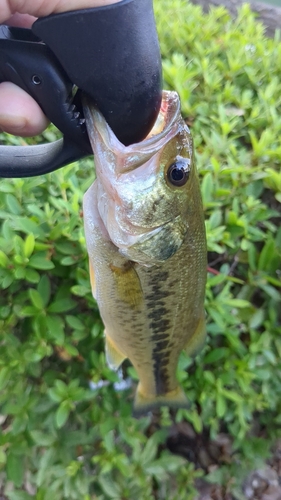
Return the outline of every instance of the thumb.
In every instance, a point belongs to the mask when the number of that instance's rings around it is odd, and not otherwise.
[[[6,132],[15,135],[19,135],[25,137],[39,134],[48,126],[48,121],[38,104],[27,94],[23,90],[12,83],[8,82],[4,82],[0,84],[0,128]]]

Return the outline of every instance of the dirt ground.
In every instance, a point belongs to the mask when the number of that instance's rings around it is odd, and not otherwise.
[[[241,490],[238,495],[228,492],[226,486],[211,484],[201,479],[197,481],[196,487],[199,491],[196,500],[242,500],[242,498],[249,500],[281,500],[281,440],[278,440],[275,445],[270,458],[263,467],[249,472],[241,487]],[[200,436],[196,435],[191,425],[186,422],[176,424],[171,428],[170,435],[167,441],[167,446],[171,452],[182,456],[195,464],[195,467],[203,469],[206,473],[213,472],[224,464],[229,464],[233,459],[232,445],[230,437],[226,434],[220,433],[214,441],[210,440],[208,434],[203,432]],[[232,489],[230,484],[229,491]]]

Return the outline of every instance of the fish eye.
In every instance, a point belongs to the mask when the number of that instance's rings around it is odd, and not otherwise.
[[[189,165],[189,161],[188,161],[184,159],[181,159],[171,164],[167,171],[167,178],[170,183],[175,186],[181,186],[185,185],[189,177],[190,169]]]

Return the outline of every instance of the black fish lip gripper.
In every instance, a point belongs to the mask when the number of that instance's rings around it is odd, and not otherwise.
[[[39,19],[32,25],[32,30],[0,26],[0,82],[7,80],[17,84],[35,98],[48,118],[56,125],[63,134],[64,138],[52,143],[34,146],[0,146],[0,177],[27,177],[47,173],[86,156],[92,154],[84,122],[81,101],[82,92],[88,95],[102,113],[118,139],[126,145],[141,141],[151,130],[160,109],[162,94],[162,76],[161,59],[153,11],[152,0],[124,0],[120,2],[102,7],[58,14]],[[73,99],[73,88],[74,84],[79,89]]]

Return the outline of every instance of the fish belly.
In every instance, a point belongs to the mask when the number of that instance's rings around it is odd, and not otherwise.
[[[138,414],[163,404],[174,406],[187,406],[187,400],[176,379],[176,371],[180,353],[184,348],[191,355],[199,348],[205,338],[204,310],[203,306],[206,274],[206,248],[204,228],[197,222],[179,251],[162,265],[147,267],[129,261],[121,255],[118,249],[110,240],[97,209],[97,183],[95,182],[84,196],[84,211],[85,231],[91,271],[91,279],[94,295],[97,301],[105,328],[107,361],[112,368],[117,368],[127,356],[137,371],[140,381],[137,391],[135,407]]]

